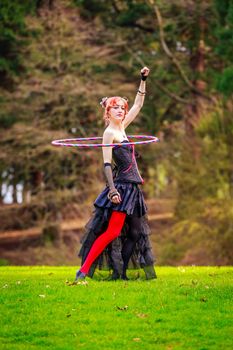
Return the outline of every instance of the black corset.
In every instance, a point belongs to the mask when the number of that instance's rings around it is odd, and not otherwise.
[[[141,177],[137,166],[136,157],[134,147],[134,145],[123,145],[121,146],[115,146],[113,149],[113,159],[115,163],[116,167],[115,166],[113,174],[114,176],[114,182],[130,182],[142,184],[144,183],[144,181]],[[123,143],[126,142],[130,142],[126,140],[121,142]]]

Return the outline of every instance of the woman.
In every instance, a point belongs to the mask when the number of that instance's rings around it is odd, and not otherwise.
[[[141,82],[132,108],[128,112],[128,104],[127,99],[119,97],[104,98],[101,103],[103,108],[105,108],[104,118],[107,126],[103,135],[103,144],[122,143],[122,146],[108,147],[103,147],[104,170],[107,181],[107,186],[94,202],[95,210],[93,216],[87,225],[87,232],[80,253],[82,260],[82,265],[76,274],[76,281],[85,278],[86,275],[92,276],[97,263],[102,264],[103,260],[103,256],[102,252],[105,251],[107,259],[107,263],[113,271],[112,279],[122,278],[128,280],[126,272],[130,258],[141,267],[143,267],[146,274],[146,278],[156,278],[153,263],[154,261],[148,235],[150,233],[146,214],[147,210],[143,195],[139,187],[144,182],[139,173],[135,157],[134,145],[128,146],[123,144],[129,142],[126,135],[125,130],[138,114],[144,103],[146,80],[150,70],[145,66],[141,71]],[[117,173],[113,176],[112,165],[112,157],[116,165]]]

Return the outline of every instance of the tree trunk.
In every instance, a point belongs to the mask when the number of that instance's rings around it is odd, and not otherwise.
[[[33,195],[38,193],[42,187],[43,181],[43,173],[41,171],[37,170],[31,173],[32,180],[31,178],[32,194]]]

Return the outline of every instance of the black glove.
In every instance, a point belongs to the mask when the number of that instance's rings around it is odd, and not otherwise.
[[[141,80],[145,81],[147,78],[146,74],[145,76],[144,73],[141,73]]]

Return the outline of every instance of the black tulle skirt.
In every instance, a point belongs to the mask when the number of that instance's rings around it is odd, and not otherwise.
[[[140,225],[138,225],[138,239],[135,245],[134,250],[129,263],[129,268],[143,268],[147,278],[155,278],[154,265],[155,260],[153,255],[149,237],[150,233],[151,233],[148,221],[147,210],[143,194],[138,184],[134,183],[120,183],[115,183],[115,187],[121,195],[121,203],[117,204],[112,203],[107,197],[109,190],[107,186],[96,199],[94,203],[94,209],[91,217],[85,227],[85,233],[81,241],[82,245],[79,255],[82,260],[82,265],[85,260],[96,238],[104,232],[107,228],[112,211],[121,211],[127,214],[125,222],[120,236],[110,243],[103,252],[96,260],[93,264],[88,275],[92,277],[97,266],[100,269],[106,268],[121,275],[123,266],[123,262],[121,253],[122,247],[130,229],[130,222],[129,218],[133,216],[140,218]]]

